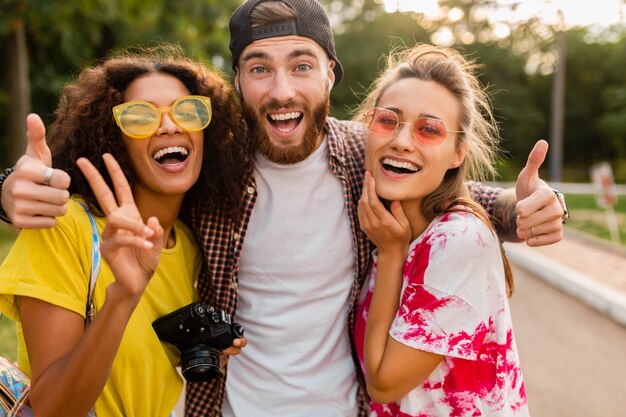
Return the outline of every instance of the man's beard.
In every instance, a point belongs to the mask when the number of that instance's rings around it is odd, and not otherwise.
[[[325,123],[329,113],[330,104],[328,94],[326,94],[322,102],[312,109],[306,105],[303,111],[303,121],[308,121],[303,138],[302,143],[298,145],[276,145],[270,139],[268,132],[260,118],[278,109],[291,109],[295,108],[295,102],[291,101],[283,104],[276,101],[272,101],[261,107],[258,113],[243,100],[242,104],[244,117],[248,125],[251,136],[256,149],[269,160],[280,165],[292,165],[304,160],[316,150],[324,128]]]

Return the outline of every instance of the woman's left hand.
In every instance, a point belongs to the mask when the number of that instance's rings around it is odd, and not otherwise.
[[[376,193],[375,185],[375,181],[369,172],[366,172],[363,183],[363,192],[358,204],[358,215],[361,228],[376,246],[379,252],[394,252],[406,255],[412,234],[411,227],[399,201],[392,201],[389,212],[385,207]]]

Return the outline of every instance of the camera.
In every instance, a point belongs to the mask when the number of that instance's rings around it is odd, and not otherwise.
[[[210,381],[220,373],[220,351],[231,346],[234,339],[243,337],[244,331],[240,323],[232,322],[230,314],[206,305],[200,302],[194,302],[157,319],[152,324],[159,339],[176,346],[181,351],[181,365],[183,377],[188,381],[196,382],[201,381]]]

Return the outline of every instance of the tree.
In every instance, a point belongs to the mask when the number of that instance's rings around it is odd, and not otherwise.
[[[502,143],[508,156],[502,167],[504,180],[513,180],[535,142],[541,138],[550,140],[550,107],[554,68],[557,61],[556,38],[557,27],[545,23],[539,14],[523,22],[494,22],[489,19],[487,11],[503,7],[517,8],[521,3],[502,4],[491,0],[470,1],[462,0],[439,0],[441,13],[437,16],[428,17],[420,13],[385,13],[381,5],[367,2],[352,4],[337,0],[330,7],[336,15],[343,16],[341,10],[348,10],[346,19],[341,21],[336,38],[338,55],[345,69],[344,82],[333,90],[333,113],[339,117],[348,116],[377,73],[385,62],[380,58],[395,46],[411,46],[416,42],[439,42],[459,50],[483,66],[479,77],[492,93],[493,108],[501,129]],[[600,160],[610,160],[614,166],[624,166],[616,171],[616,178],[626,180],[624,91],[626,80],[623,64],[626,60],[626,27],[617,25],[599,33],[596,28],[574,28],[565,32],[568,44],[564,144],[564,180],[587,180],[587,172],[590,165]]]
[[[8,93],[0,96],[0,102],[11,110],[11,117],[7,118],[8,122],[6,127],[9,137],[18,138],[22,140],[9,141],[5,150],[9,160],[15,162],[25,149],[26,130],[24,121],[30,110],[30,84],[28,78],[28,54],[24,24],[23,13],[25,6],[23,1],[4,3],[2,9],[4,18],[0,18],[0,39],[3,39],[5,63],[6,63],[6,81],[8,88]]]
[[[161,41],[177,42],[192,55],[206,60],[218,68],[226,69],[228,38],[227,26],[228,18],[238,3],[236,0],[182,1],[164,0],[77,0],[70,2],[60,2],[49,0],[0,0],[1,9],[0,22],[0,50],[8,63],[7,70],[15,69],[3,75],[4,85],[0,93],[0,117],[10,121],[9,125],[0,127],[0,137],[2,144],[13,144],[11,154],[7,153],[9,147],[0,148],[0,160],[5,166],[14,163],[17,156],[21,155],[25,147],[24,122],[27,105],[18,113],[16,103],[30,103],[27,92],[31,90],[33,98],[32,110],[42,115],[46,123],[51,121],[61,87],[85,66],[105,57],[115,50],[121,49],[133,44],[148,44]],[[22,29],[24,42],[15,41],[16,29]],[[18,89],[16,79],[24,80],[27,87]],[[27,56],[30,63],[30,74],[24,63]],[[19,133],[15,126],[20,126],[23,130]],[[20,45],[20,50],[11,46]]]

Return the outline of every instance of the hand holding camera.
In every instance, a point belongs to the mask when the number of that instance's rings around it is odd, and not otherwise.
[[[243,327],[238,323],[232,321],[230,314],[206,305],[200,302],[194,302],[162,317],[153,322],[153,327],[160,339],[177,347],[181,353],[181,365],[183,377],[188,381],[194,382],[211,380],[220,374],[220,351],[229,348],[235,339],[243,338],[244,332]]]

